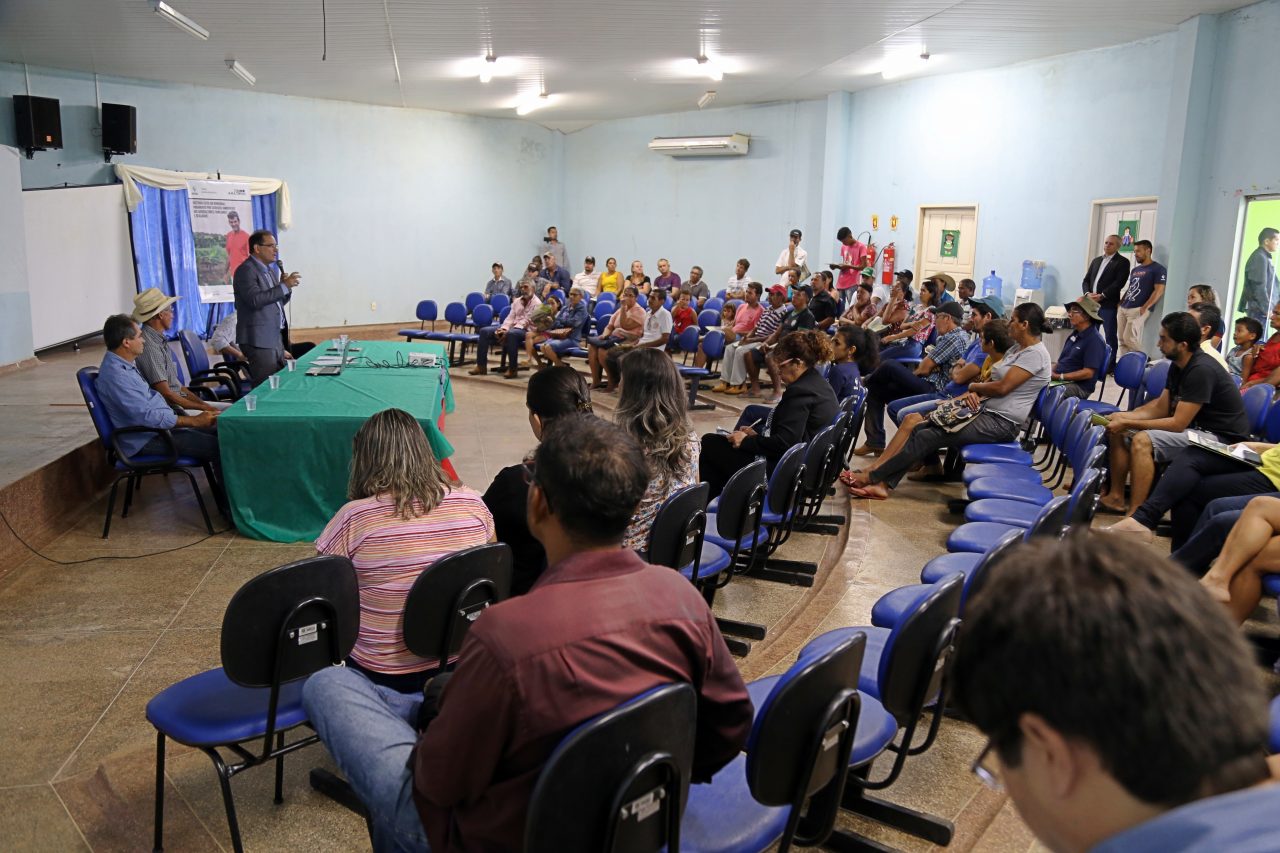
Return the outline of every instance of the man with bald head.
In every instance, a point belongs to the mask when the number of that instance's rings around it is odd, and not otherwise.
[[[1106,341],[1111,348],[1113,363],[1119,352],[1117,333],[1117,318],[1120,299],[1130,271],[1130,260],[1118,252],[1120,241],[1119,235],[1113,234],[1106,237],[1104,244],[1104,253],[1092,260],[1082,282],[1082,293],[1098,303]]]

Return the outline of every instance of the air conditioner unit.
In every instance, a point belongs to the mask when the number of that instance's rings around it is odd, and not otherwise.
[[[649,144],[649,150],[675,157],[718,156],[742,156],[747,154],[750,138],[747,134],[735,133],[729,135],[713,136],[654,138]]]

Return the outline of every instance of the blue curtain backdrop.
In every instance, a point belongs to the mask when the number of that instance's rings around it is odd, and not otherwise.
[[[232,303],[214,303],[211,323],[209,305],[200,302],[188,194],[187,190],[164,190],[139,183],[143,200],[130,216],[139,292],[153,286],[170,295],[177,295],[175,323],[168,336],[175,339],[179,329],[192,329],[207,338],[216,324],[234,309]],[[254,229],[268,229],[276,233],[276,196],[272,194],[252,197]]]

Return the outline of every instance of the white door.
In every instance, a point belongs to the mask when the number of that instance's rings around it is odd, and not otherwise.
[[[918,283],[937,273],[947,273],[957,281],[966,278],[974,278],[977,210],[977,206],[921,206],[917,239],[915,281]]]
[[[1103,254],[1103,243],[1108,235],[1117,234],[1122,239],[1119,251],[1132,261],[1133,244],[1142,238],[1154,242],[1156,230],[1156,216],[1157,200],[1154,196],[1144,198],[1099,200],[1094,202],[1087,256],[1084,269],[1093,258]]]

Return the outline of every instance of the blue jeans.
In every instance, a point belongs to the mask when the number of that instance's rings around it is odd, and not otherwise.
[[[896,360],[883,360],[865,382],[868,392],[866,413],[864,428],[867,444],[873,447],[882,448],[886,446],[884,420],[885,406],[896,400],[936,392],[934,385],[926,379],[915,375],[913,369]]]
[[[937,407],[943,398],[934,393],[928,393],[906,397],[890,402],[887,406],[887,413],[894,423],[900,425],[907,415],[911,413],[927,414]]]
[[[419,737],[415,725],[423,695],[409,695],[375,685],[362,674],[346,667],[332,667],[313,674],[303,687],[303,703],[312,724],[354,791],[370,812],[373,848],[376,853],[430,853],[425,831],[413,800],[413,772],[408,760]]]

